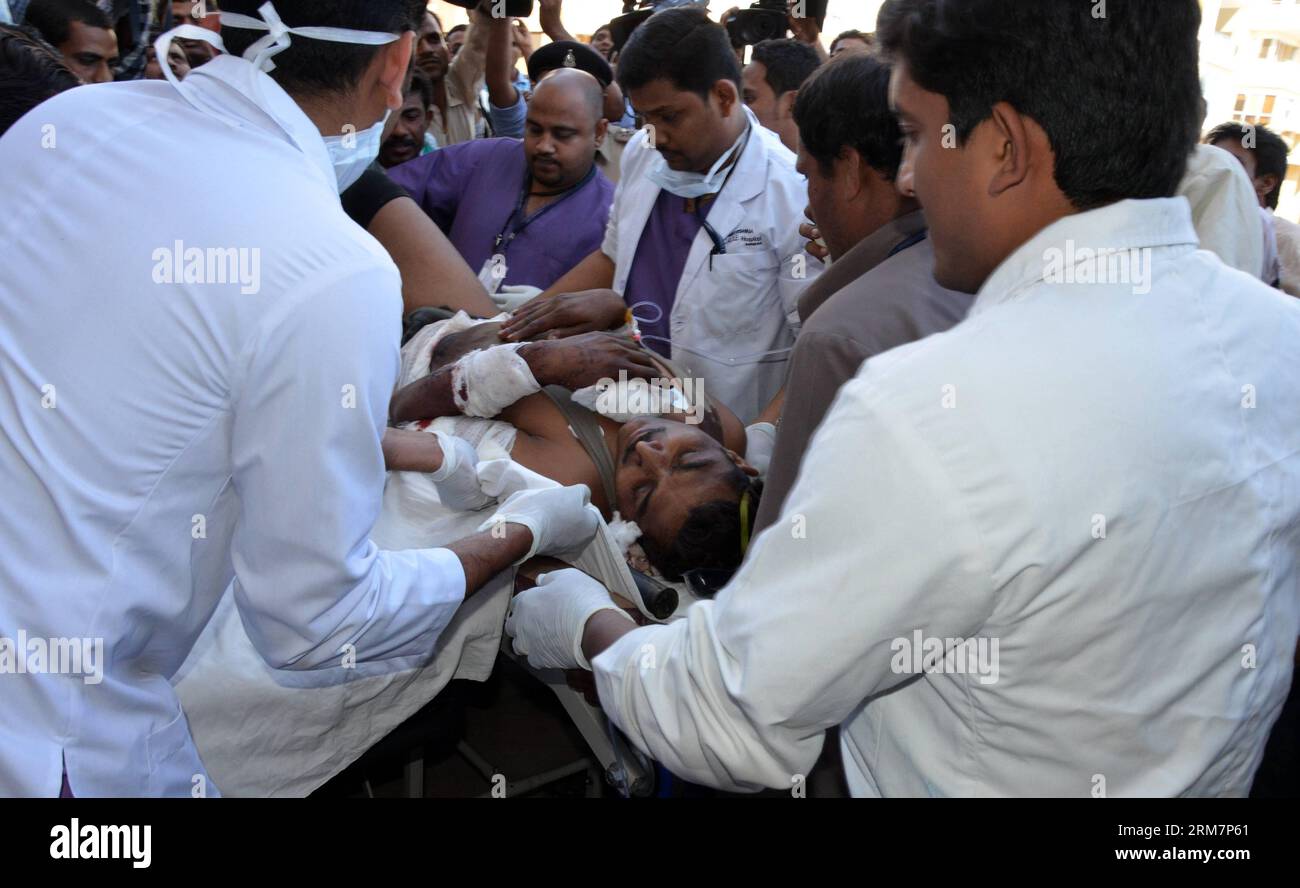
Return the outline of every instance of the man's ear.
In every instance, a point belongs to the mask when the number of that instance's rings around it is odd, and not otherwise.
[[[778,101],[778,119],[791,119],[793,116],[793,108],[797,98],[798,92],[795,90],[790,90],[781,95]]]
[[[723,447],[724,451],[730,460],[747,475],[751,477],[759,477],[760,473],[758,469],[746,462],[744,458],[730,449]]]
[[[1027,119],[1008,103],[999,101],[993,108],[989,119],[981,123],[968,141],[968,147],[975,145],[988,154],[988,162],[995,170],[989,182],[988,190],[989,196],[997,196],[1024,183],[1029,175],[1035,151],[1041,141],[1045,143],[1045,135],[1037,124]],[[1034,138],[1041,135],[1042,139]]]
[[[608,129],[609,123],[607,119],[602,118],[596,125],[595,134],[595,144],[597,148],[600,148],[606,137]]]
[[[381,47],[379,57],[379,85],[383,92],[387,108],[395,110],[402,106],[404,99],[404,89],[414,50],[415,32],[407,31],[396,41]]]
[[[865,158],[855,149],[845,145],[837,156],[834,166],[836,186],[848,201],[857,200],[868,187],[868,179],[871,169]]]
[[[711,93],[717,99],[721,113],[725,117],[730,117],[740,102],[740,94],[736,84],[729,80],[724,79],[716,82]]]
[[[1266,174],[1255,178],[1254,184],[1261,206],[1267,206],[1266,201],[1268,197],[1278,186],[1280,181],[1278,176],[1274,174]]]

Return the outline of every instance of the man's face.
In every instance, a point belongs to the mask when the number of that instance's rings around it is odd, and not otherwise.
[[[199,67],[216,57],[217,50],[209,44],[201,40],[191,40],[178,37],[175,42],[185,54],[188,65],[191,69]]]
[[[534,181],[552,191],[575,186],[588,173],[594,161],[598,136],[604,136],[599,123],[575,91],[563,88],[544,88],[540,84],[528,106],[524,140],[525,155]]]
[[[190,72],[190,67],[185,53],[177,43],[173,41],[168,50],[168,60],[174,73],[178,79],[184,79]],[[165,78],[158,61],[154,47],[150,45],[145,48],[146,65],[143,78],[160,80]]]
[[[446,39],[446,44],[448,49],[449,57],[454,58],[462,48],[466,40],[467,30],[460,30],[450,35]]]
[[[67,66],[85,83],[101,83],[113,81],[112,68],[118,63],[117,36],[110,30],[90,26],[83,22],[74,21],[70,23],[68,39],[58,48]]]
[[[173,20],[175,25],[199,25],[203,19],[194,15],[197,4],[191,0],[174,0],[171,4],[172,14]]]
[[[739,496],[728,480],[736,465],[722,445],[695,426],[663,418],[641,418],[624,424],[618,433],[615,484],[618,511],[625,520],[635,521],[642,531],[664,549],[669,548],[691,511],[698,506],[719,500],[739,501]]]
[[[1253,151],[1247,148],[1238,139],[1228,139],[1214,143],[1214,146],[1233,154],[1241,163],[1250,179],[1261,207],[1268,208],[1267,199],[1272,186],[1264,182],[1257,176],[1257,159]]]
[[[417,36],[416,64],[432,81],[439,82],[444,78],[450,62],[450,56],[436,20],[431,14],[426,13]]]
[[[839,222],[844,211],[844,202],[840,198],[834,167],[828,176],[816,161],[801,144],[798,154],[797,171],[806,177],[809,204],[805,215],[817,225],[833,259],[839,260],[854,244],[845,244]]]
[[[602,28],[595,33],[591,39],[590,46],[596,51],[608,60],[608,59],[614,48],[614,42],[610,31],[606,28]]]
[[[766,80],[767,70],[762,62],[754,61],[745,67],[742,74],[743,101],[753,111],[761,124],[768,129],[776,131],[780,122],[779,98]]]
[[[901,62],[894,66],[890,86],[890,104],[897,114],[904,139],[904,153],[896,184],[901,194],[915,196],[924,208],[935,253],[935,278],[943,287],[974,294],[1004,257],[993,255],[987,237],[993,227],[987,187],[981,188],[982,171],[977,168],[972,149],[957,146],[945,127],[949,122],[949,104],[943,96],[924,90],[912,80],[906,64]]]
[[[850,52],[869,52],[871,48],[867,42],[857,38],[844,38],[837,42],[830,53],[830,58],[835,58],[842,54]]]
[[[431,121],[432,116],[431,109],[424,104],[422,94],[418,89],[406,93],[402,107],[395,116],[396,122],[381,147],[378,160],[383,167],[388,168],[418,157],[423,145],[424,135]]]
[[[706,100],[695,93],[677,90],[667,79],[657,79],[629,93],[634,107],[643,117],[646,124],[654,127],[655,145],[671,169],[678,171],[707,172],[727,149],[722,106],[714,92]],[[740,113],[733,101],[730,113]]]

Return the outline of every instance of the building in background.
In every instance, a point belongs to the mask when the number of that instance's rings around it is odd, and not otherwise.
[[[1300,155],[1296,151],[1300,136],[1300,0],[1202,0],[1203,20],[1201,35],[1201,75],[1207,103],[1206,129],[1227,121],[1261,125],[1279,134],[1291,148],[1290,165],[1282,188],[1278,215],[1293,221],[1300,221]]]

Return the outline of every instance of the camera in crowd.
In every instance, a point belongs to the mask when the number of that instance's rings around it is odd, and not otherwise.
[[[707,9],[709,0],[624,0],[623,14],[610,22],[611,39],[613,40],[615,50],[621,50],[634,30],[656,12],[669,8],[694,6]]]
[[[532,14],[534,6],[534,0],[505,0],[505,15],[512,18],[519,17],[527,17]],[[450,4],[471,10],[479,6],[480,0],[447,0]]]
[[[793,12],[816,20],[820,29],[824,24],[829,0],[806,0],[792,5],[785,0],[757,0],[747,9],[741,10],[729,17],[724,23],[728,31],[733,46],[753,45],[768,40],[785,38],[788,28],[788,16]]]

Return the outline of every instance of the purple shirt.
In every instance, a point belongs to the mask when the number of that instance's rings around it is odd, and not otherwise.
[[[624,292],[625,302],[633,307],[646,346],[666,357],[671,357],[671,337],[670,318],[680,280],[694,242],[702,227],[700,217],[686,209],[687,200],[662,189],[640,238]],[[706,202],[703,218],[707,218],[717,200]]]
[[[391,179],[403,187],[444,232],[474,272],[478,273],[497,251],[495,242],[499,234],[509,235],[509,225],[528,175],[522,140],[503,138],[471,141],[449,146],[387,170]],[[589,255],[601,248],[614,194],[614,185],[598,169],[594,177],[577,191],[535,214],[536,219],[502,250],[507,260],[507,273],[503,283],[531,285],[546,289]],[[523,220],[522,210],[514,222],[517,227]]]

